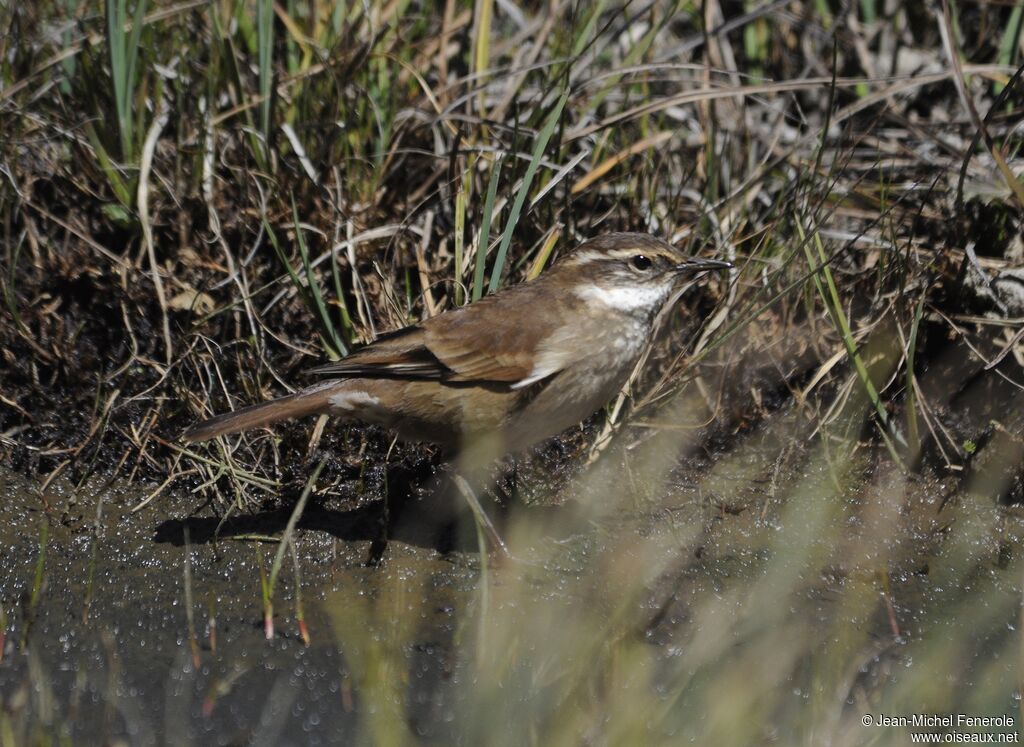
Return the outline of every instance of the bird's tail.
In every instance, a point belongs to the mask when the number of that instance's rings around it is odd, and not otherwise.
[[[272,424],[280,421],[329,411],[331,395],[335,387],[321,384],[280,398],[219,415],[192,426],[183,433],[182,438],[190,442],[202,441],[217,437]]]

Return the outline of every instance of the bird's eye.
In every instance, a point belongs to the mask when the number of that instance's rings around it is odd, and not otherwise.
[[[652,266],[652,260],[648,257],[639,253],[638,255],[633,256],[631,261],[633,266],[638,270],[644,271],[649,270]]]

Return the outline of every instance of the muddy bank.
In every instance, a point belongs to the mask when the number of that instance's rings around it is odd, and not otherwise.
[[[420,606],[433,611],[421,621],[430,652],[409,651],[410,661],[423,660],[418,669],[424,692],[431,692],[447,673],[459,611],[469,600],[478,574],[473,558],[395,542],[384,568],[365,567],[369,541],[340,542],[327,531],[305,531],[299,543],[303,601],[312,643],[304,646],[295,619],[294,577],[288,564],[276,592],[276,637],[269,643],[264,636],[259,565],[268,570],[277,545],[254,540],[232,540],[230,531],[216,544],[194,525],[195,542],[185,547],[168,536],[170,502],[138,515],[126,511],[144,492],[137,487],[90,485],[71,503],[67,484],[56,483],[43,501],[31,483],[5,472],[0,524],[0,595],[7,617],[7,637],[0,666],[0,698],[19,735],[62,736],[82,744],[111,743],[122,737],[132,744],[191,743],[327,744],[347,741],[354,735],[361,703],[332,631],[323,600],[367,593],[393,576],[424,576],[432,580]],[[285,522],[271,516],[249,527],[252,536],[278,533]],[[92,529],[100,499],[103,503],[98,537]],[[192,622],[187,613],[186,576],[191,586]],[[194,630],[199,668],[195,668],[190,628]],[[181,495],[182,514],[188,513],[189,498]],[[37,569],[41,569],[41,585],[35,587]]]

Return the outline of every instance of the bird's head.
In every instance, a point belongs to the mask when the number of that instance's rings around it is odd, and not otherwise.
[[[674,246],[651,235],[638,233],[610,233],[585,242],[558,262],[551,270],[569,290],[589,302],[628,311],[652,313],[662,306],[680,280],[708,270],[732,268],[729,262],[687,256]]]

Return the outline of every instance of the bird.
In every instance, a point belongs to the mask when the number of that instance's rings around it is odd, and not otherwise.
[[[384,335],[344,358],[308,371],[322,380],[286,396],[221,414],[186,429],[183,440],[196,442],[271,425],[283,420],[325,414],[393,429],[401,439],[463,449],[481,439],[497,439],[497,452],[518,453],[577,424],[607,404],[624,386],[653,334],[656,316],[682,281],[708,271],[733,267],[729,262],[690,256],[660,238],[644,233],[609,233],[586,240],[533,280],[510,286],[473,302]]]

